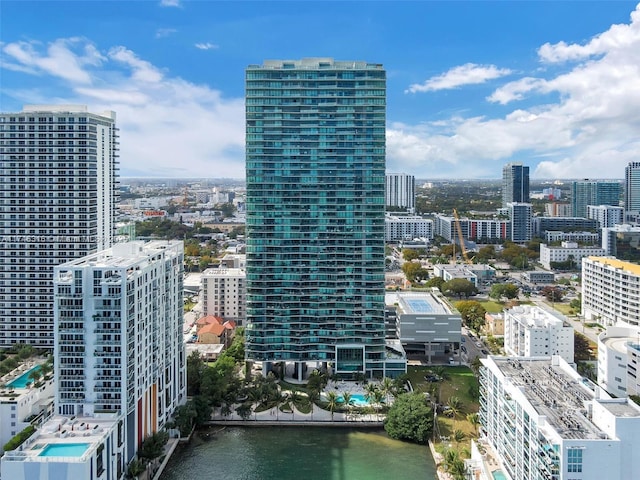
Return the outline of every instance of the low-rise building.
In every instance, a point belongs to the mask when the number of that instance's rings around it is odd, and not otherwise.
[[[523,305],[504,310],[504,346],[506,354],[522,357],[535,357],[557,355],[561,356],[567,363],[574,363],[574,332],[573,327],[566,323],[563,318],[558,317],[554,314],[537,306]]]
[[[465,279],[471,282],[477,287],[480,282],[490,280],[494,278],[496,274],[496,270],[492,266],[483,264],[436,264],[434,267],[434,275],[442,278],[446,281],[458,278]]]
[[[504,313],[493,313],[485,312],[485,324],[483,328],[485,333],[492,336],[504,336]]]
[[[572,265],[571,268],[580,268],[582,258],[590,256],[599,256],[604,255],[604,251],[601,247],[587,246],[581,246],[577,243],[573,242],[562,242],[561,246],[556,247],[545,244],[540,244],[540,262],[543,267],[550,270],[557,267],[553,264],[563,263],[571,261]]]
[[[628,399],[612,399],[601,389],[580,375],[560,357],[523,359],[519,358],[490,356],[481,360],[483,365],[480,375],[480,405],[481,437],[498,462],[493,468],[495,479],[501,472],[505,478],[521,480],[549,479],[554,480],[627,480],[636,477],[640,467],[640,407]]]
[[[528,272],[523,273],[524,280],[530,283],[535,284],[544,284],[553,283],[555,280],[555,274],[552,272],[536,270],[526,271]]]
[[[125,431],[121,417],[117,414],[97,414],[93,416],[55,416],[48,421],[21,445],[18,449],[6,452],[0,461],[0,475],[2,479],[19,480],[118,480],[124,479]]]
[[[385,217],[385,242],[395,242],[403,240],[409,240],[421,237],[433,239],[433,221],[416,215],[400,215],[387,213]]]
[[[545,231],[545,240],[548,244],[562,242],[575,242],[586,245],[597,245],[600,241],[600,234],[593,232],[573,232],[551,231]]]
[[[386,294],[386,305],[397,307],[398,329],[400,340],[404,349],[408,352],[424,354],[430,358],[434,355],[445,355],[457,348],[461,340],[461,316],[456,310],[436,288],[429,292],[395,292]]]
[[[0,447],[4,446],[15,435],[30,425],[37,425],[47,418],[53,413],[54,393],[54,381],[51,374],[41,379],[34,385],[33,380],[30,376],[31,372],[40,368],[39,363],[30,363],[23,365],[2,377],[2,387],[0,391]]]

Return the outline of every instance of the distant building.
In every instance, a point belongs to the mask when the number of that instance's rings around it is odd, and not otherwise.
[[[509,239],[516,243],[522,243],[530,241],[532,238],[532,227],[531,223],[532,213],[532,205],[529,203],[508,203],[507,206],[509,213],[510,226]]]
[[[557,268],[552,265],[556,263],[573,262],[565,269],[580,269],[582,258],[592,256],[601,256],[605,254],[604,249],[596,246],[581,246],[577,243],[573,242],[562,242],[560,246],[551,246],[544,244],[540,244],[540,263],[544,268],[549,270]]]
[[[502,206],[507,207],[509,203],[529,203],[530,199],[529,188],[529,167],[518,163],[505,164],[503,168],[502,193]]]
[[[244,324],[246,317],[246,273],[244,269],[234,268],[211,268],[204,271],[202,277],[202,289],[203,315],[211,315],[234,321],[240,326]]]
[[[609,228],[624,223],[624,211],[623,207],[606,205],[587,205],[587,218],[595,219],[598,222],[599,228]]]
[[[482,242],[496,240],[507,240],[510,232],[510,221],[498,219],[476,219],[460,218],[460,225],[464,239]],[[457,232],[454,217],[438,214],[434,220],[434,234],[443,237],[449,242],[453,242],[460,243],[457,240]]]
[[[604,255],[616,257],[621,260],[628,261],[636,263],[640,262],[640,226],[633,226],[626,224],[613,226],[602,230],[602,247],[604,250]]]
[[[544,238],[547,231],[561,231],[565,232],[580,231],[591,231],[596,232],[599,228],[596,220],[579,217],[533,217],[531,222],[532,224],[532,232],[534,236]]]
[[[574,332],[573,327],[557,316],[537,306],[525,305],[511,308],[504,311],[504,346],[506,354],[521,357],[548,357],[554,355],[559,355],[568,363],[574,363]]]
[[[608,257],[590,257],[582,259],[582,313],[587,321],[596,321],[605,326],[640,326],[640,265]]]
[[[498,336],[504,336],[504,313],[493,313],[485,312],[485,324],[483,330],[487,335]]]
[[[531,270],[523,273],[523,278],[527,281],[533,284],[552,284],[555,280],[555,273],[551,272],[536,270]]]
[[[562,203],[554,202],[545,204],[545,216],[550,217],[572,217],[572,207],[570,203]]]
[[[640,162],[636,161],[634,162],[630,162],[625,169],[625,202],[624,200],[625,218],[626,221],[637,221],[638,217],[640,217]]]
[[[419,216],[411,215],[396,215],[388,212],[385,217],[385,242],[395,242],[403,240],[410,240],[421,237],[431,239],[433,239],[433,221],[429,219],[425,219]]]
[[[481,264],[458,264],[454,265],[448,264],[436,264],[433,266],[434,270],[434,276],[442,278],[446,281],[458,278],[467,280],[474,284],[477,288],[480,282],[492,279],[496,274],[496,270],[489,265]]]
[[[498,473],[507,478],[521,480],[547,479],[554,480],[628,480],[636,477],[640,467],[640,407],[628,399],[613,399],[591,382],[581,376],[559,356],[527,359],[491,356],[481,360],[480,385],[481,396],[479,413],[483,443],[497,461],[491,467],[493,478],[499,478]],[[474,455],[472,462],[482,462],[482,458]]]
[[[551,231],[546,231],[544,237],[546,243],[568,242],[574,242],[586,245],[595,245],[600,243],[600,236],[598,233],[588,232],[573,232]]]
[[[607,205],[618,206],[620,202],[621,186],[619,182],[605,181],[593,181],[586,179],[582,181],[574,181],[572,184],[572,211],[574,217],[587,217],[587,205]]]
[[[386,174],[385,181],[385,205],[388,207],[396,207],[405,208],[410,211],[414,211],[415,207],[415,176],[401,173],[392,173],[390,174]]]

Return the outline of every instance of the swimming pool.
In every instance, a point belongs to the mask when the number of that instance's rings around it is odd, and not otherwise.
[[[359,407],[363,407],[368,406],[371,404],[370,403],[365,396],[366,395],[360,394],[351,394],[351,404],[354,406]],[[339,396],[338,400],[341,404],[344,401],[342,396]]]
[[[67,443],[63,444],[47,444],[39,455],[43,457],[79,457],[83,455],[89,447],[89,443]]]
[[[8,388],[25,388],[27,385],[27,383],[33,383],[33,380],[28,378],[30,373],[35,370],[38,370],[42,367],[39,365],[37,365],[28,370],[17,378],[6,384]]]
[[[504,474],[501,470],[496,470],[492,472],[493,479],[496,480],[506,480],[506,476]]]

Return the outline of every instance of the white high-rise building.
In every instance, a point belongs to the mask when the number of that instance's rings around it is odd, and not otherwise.
[[[624,207],[605,205],[587,205],[587,218],[598,220],[599,228],[609,228],[624,223]]]
[[[468,478],[477,478],[475,472],[488,474],[490,478],[507,478],[515,480],[537,480],[541,479],[560,480],[625,480],[636,478],[640,467],[640,407],[628,399],[610,398],[605,392],[588,380],[583,378],[560,357],[523,359],[522,358],[490,356],[482,360],[480,379],[480,398],[481,443],[486,445],[486,459],[490,456],[496,460],[490,466],[479,456],[473,454],[469,470],[474,473]]]
[[[112,242],[116,199],[117,153],[117,131],[114,112],[89,113],[84,106],[63,105],[59,106],[37,105],[25,107],[21,113],[0,113],[0,347],[24,342],[37,347],[53,347],[53,267],[70,260],[79,258],[110,246]]]
[[[402,207],[413,211],[415,207],[415,176],[401,173],[392,173],[390,174],[386,174],[385,189],[385,205],[392,207]]]
[[[244,324],[246,317],[246,270],[238,268],[211,268],[205,270],[202,275],[203,315],[211,315],[235,321],[239,327]]]
[[[636,221],[640,215],[640,162],[630,162],[625,169],[625,178],[624,207],[626,215],[626,220],[632,221]]]
[[[126,444],[126,461],[130,460],[143,439],[164,426],[178,405],[186,402],[186,362],[183,338],[183,243],[176,241],[156,241],[150,243],[138,242],[115,244],[112,248],[54,267],[55,306],[55,346],[56,410],[59,415],[74,416],[93,415],[106,412],[119,413],[123,419]]]
[[[523,357],[531,357],[559,355],[568,363],[574,363],[574,332],[573,327],[551,313],[537,306],[523,305],[504,310],[504,343],[506,355],[515,355]]]
[[[385,241],[390,242],[404,240],[410,240],[423,237],[429,239],[433,239],[433,220],[429,219],[425,219],[416,215],[395,215],[388,212],[385,217]]]

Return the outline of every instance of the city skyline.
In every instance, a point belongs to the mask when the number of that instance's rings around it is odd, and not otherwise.
[[[640,49],[640,11],[634,2],[422,2],[394,4],[387,2],[341,2],[338,16],[332,2],[276,3],[267,5],[254,2],[185,2],[166,0],[159,2],[92,2],[91,9],[78,9],[78,2],[39,2],[36,9],[25,7],[26,2],[2,1],[1,82],[0,111],[19,111],[27,103],[86,103],[91,111],[116,110],[121,128],[122,177],[244,177],[244,69],[250,64],[270,58],[326,57],[382,62],[388,70],[387,171],[408,173],[419,178],[499,178],[504,163],[521,162],[531,166],[531,178],[581,178],[586,170],[591,178],[622,178],[625,166],[638,157],[640,146],[634,137],[640,123],[636,113],[640,104],[637,53]]]

